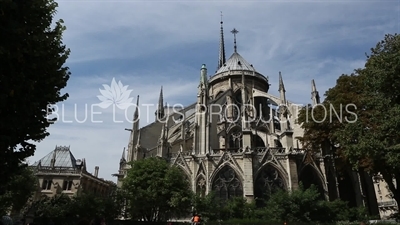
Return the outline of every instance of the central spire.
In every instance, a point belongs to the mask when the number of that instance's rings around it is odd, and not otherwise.
[[[234,52],[237,53],[236,37],[236,35],[239,31],[234,28],[231,32],[234,36]]]
[[[220,34],[220,43],[219,56],[218,69],[222,67],[225,64],[226,60],[225,56],[224,39],[223,26],[222,15],[222,11],[221,13],[221,20],[220,25],[221,23]]]

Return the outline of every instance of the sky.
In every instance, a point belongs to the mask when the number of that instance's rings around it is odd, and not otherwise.
[[[129,133],[125,128],[131,128],[135,102],[140,94],[140,127],[153,122],[161,86],[163,86],[164,101],[170,104],[190,105],[195,102],[202,64],[206,64],[209,77],[216,72],[218,58],[221,11],[224,24],[225,46],[227,59],[233,52],[233,35],[229,32],[234,28],[238,29],[237,40],[238,52],[262,74],[268,77],[271,85],[269,92],[278,97],[278,75],[281,70],[285,86],[287,99],[298,104],[311,104],[311,80],[314,79],[321,96],[336,83],[336,79],[342,74],[350,74],[356,69],[364,66],[366,58],[365,54],[389,33],[400,33],[400,0],[383,1],[361,0],[337,1],[240,1],[180,1],[126,0],[114,1],[98,0],[60,1],[55,19],[63,19],[66,30],[63,36],[63,43],[72,51],[66,64],[70,68],[71,76],[63,93],[69,93],[69,98],[56,106],[58,111],[53,115],[60,120],[48,128],[50,135],[38,144],[35,155],[29,159],[30,164],[39,160],[58,146],[69,146],[76,159],[86,158],[88,171],[93,173],[95,166],[100,166],[99,177],[116,182],[116,178],[110,175],[117,172],[123,149],[128,145]],[[120,90],[122,102],[132,104],[118,104],[102,108],[110,91],[105,91],[108,87],[112,90]]]

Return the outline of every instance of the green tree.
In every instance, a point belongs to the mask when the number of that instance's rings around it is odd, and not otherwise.
[[[315,152],[320,152],[322,144],[328,144],[328,147],[334,148],[338,145],[338,141],[334,134],[337,130],[344,128],[344,122],[348,121],[352,122],[356,120],[355,116],[361,105],[360,95],[362,90],[362,84],[358,75],[354,74],[349,75],[343,74],[337,80],[336,86],[328,90],[325,94],[325,100],[320,104],[313,106],[310,105],[301,109],[299,115],[298,121],[301,125],[305,132],[302,138],[300,138],[306,148]]]
[[[342,132],[346,123],[351,123],[357,120],[362,108],[362,98],[361,100],[363,86],[362,77],[358,75],[358,69],[353,74],[349,75],[343,74],[337,79],[336,85],[325,93],[325,98],[323,102],[317,105],[313,106],[310,105],[301,109],[299,115],[298,121],[304,130],[304,135],[300,139],[306,149],[315,152],[320,152],[321,148],[325,149],[331,149],[333,152],[324,152],[324,154],[329,154],[333,153],[340,157],[335,160],[337,169],[340,172],[345,170],[349,165],[346,156],[342,153],[342,149],[337,136],[338,133]]]
[[[57,195],[51,198],[44,195],[40,199],[35,201],[32,205],[30,210],[34,210],[33,211],[35,217],[34,219],[35,221],[44,224],[48,224],[51,220],[56,224],[68,224],[74,219],[74,215],[72,214],[74,205],[72,200],[68,195],[60,194],[62,195]]]
[[[37,190],[38,178],[34,175],[33,171],[28,168],[29,167],[25,167],[17,172],[19,173],[12,176],[11,180],[7,184],[7,191],[2,195],[0,195],[0,215],[4,215],[8,209],[12,209],[13,212],[18,212],[23,209],[28,200],[33,194]]]
[[[112,220],[120,216],[124,201],[123,195],[120,189],[116,188],[110,195],[104,196],[99,196],[92,193],[83,193],[73,197],[72,200],[71,214],[77,217],[81,218],[85,218],[88,220],[97,216],[100,216],[106,218],[106,220]]]
[[[363,82],[362,103],[363,106],[358,115],[358,120],[354,123],[347,123],[341,131],[335,134],[342,146],[343,152],[353,167],[357,168],[361,167],[366,170],[374,174],[379,173],[382,175],[392,193],[395,200],[400,204],[400,193],[399,189],[400,181],[400,93],[400,36],[396,34],[394,35],[388,35],[373,48],[367,57],[367,61],[364,68],[358,71]],[[363,160],[369,164],[362,164]],[[394,178],[397,185],[393,182]]]
[[[273,194],[267,202],[265,207],[263,208],[262,219],[269,221],[277,221],[300,222],[306,223],[315,222],[327,222],[329,223],[341,220],[348,221],[353,221],[363,219],[364,214],[358,212],[365,212],[362,208],[350,209],[346,202],[338,200],[330,202],[323,200],[319,200],[320,194],[317,188],[313,185],[309,188],[305,189],[301,184],[299,188],[290,192],[288,192],[283,190]]]
[[[343,75],[337,80],[337,84],[326,92],[326,97],[322,105],[342,110],[343,114],[342,121],[335,119],[333,121],[325,120],[321,122],[309,118],[312,109],[308,108],[301,109],[299,120],[305,131],[302,141],[307,148],[317,152],[323,147],[336,150],[336,154],[341,157],[339,167],[348,165],[357,170],[364,170],[372,174],[381,173],[396,201],[400,202],[400,193],[398,188],[400,184],[400,132],[398,128],[400,124],[400,39],[399,35],[388,35],[373,48],[367,58],[365,68],[357,69],[353,75]],[[320,120],[323,115],[323,107],[314,108],[313,112]],[[393,182],[394,178],[397,185]]]
[[[48,112],[48,105],[57,103],[66,99],[69,95],[59,93],[66,85],[70,74],[67,67],[63,66],[69,56],[69,50],[63,45],[62,34],[65,28],[62,24],[62,20],[57,21],[53,24],[53,18],[56,12],[57,3],[52,0],[5,0],[0,2],[0,81],[0,180],[0,194],[4,194],[7,190],[8,184],[12,178],[14,173],[18,174],[21,162],[28,157],[33,155],[36,147],[33,142],[42,140],[49,134],[46,130],[53,121],[47,120]]]
[[[286,191],[280,191],[277,193],[272,195],[268,201],[265,208],[267,217],[271,219],[275,219],[277,221],[293,221],[291,222],[299,221],[308,222],[312,221],[311,215],[317,210],[317,206],[319,195],[317,190],[313,185],[311,188],[305,189],[301,185],[298,190],[294,190],[290,193]]]
[[[168,162],[160,158],[153,157],[137,161],[132,163],[132,168],[128,171],[127,176],[124,180],[122,189],[127,192],[128,208],[131,217],[134,218],[144,219],[146,221],[165,221],[170,218],[175,217],[185,216],[189,214],[191,210],[191,201],[193,193],[192,193],[189,182],[185,174],[181,170],[174,166],[170,166]]]
[[[229,209],[227,209],[227,202],[225,202],[219,198],[218,198],[214,192],[210,192],[205,196],[194,195],[193,199],[192,204],[196,213],[200,213],[202,217],[202,220],[207,221],[216,221],[216,220],[229,218]]]

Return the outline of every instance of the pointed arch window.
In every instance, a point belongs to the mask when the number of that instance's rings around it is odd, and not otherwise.
[[[268,99],[264,97],[255,97],[254,100],[254,105],[256,112],[255,111],[257,120],[258,119],[262,119],[265,121],[269,121],[270,119],[270,115],[271,111],[269,105]]]
[[[196,188],[196,192],[199,196],[204,197],[206,196],[206,179],[202,176],[201,176],[197,179]]]
[[[257,205],[261,206],[263,205],[265,200],[268,200],[271,196],[273,194],[280,190],[285,190],[284,180],[282,178],[276,168],[272,167],[274,166],[267,165],[267,166],[263,168],[257,176],[254,188],[254,192],[256,199],[256,201]]]
[[[234,100],[236,104],[240,106],[242,103],[242,97],[241,92],[240,90],[236,92],[234,96]]]
[[[265,144],[262,138],[258,135],[252,135],[252,146],[256,147],[257,148],[261,147],[265,147]]]
[[[221,198],[222,200],[226,200],[230,199],[234,197],[243,197],[243,188],[241,180],[236,173],[231,167],[227,166],[226,166],[220,170],[216,176],[213,183],[212,189],[215,193],[217,197]]]
[[[243,147],[242,146],[242,134],[240,130],[238,129],[236,129],[232,131],[229,136],[229,148],[234,148],[234,149]]]
[[[300,172],[298,178],[299,179],[299,183],[301,182],[305,189],[307,189],[311,187],[311,185],[315,185],[315,186],[320,194],[320,196],[319,196],[321,200],[325,198],[324,193],[323,181],[321,179],[318,175],[317,170],[314,168],[309,164],[310,165],[305,166]]]

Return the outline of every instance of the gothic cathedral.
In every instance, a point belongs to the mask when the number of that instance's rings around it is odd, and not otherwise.
[[[375,215],[379,214],[372,178],[367,174],[359,173],[349,170],[341,175],[337,173],[333,155],[328,148],[318,153],[312,153],[305,150],[298,139],[304,133],[296,120],[300,107],[286,99],[286,92],[282,76],[279,71],[279,96],[274,96],[268,93],[270,85],[268,78],[258,71],[238,53],[236,45],[236,29],[231,30],[234,36],[234,51],[226,61],[224,43],[223,24],[221,21],[218,68],[214,75],[208,76],[206,65],[203,64],[200,70],[200,79],[198,87],[197,101],[185,108],[177,110],[164,106],[163,93],[161,89],[155,121],[139,129],[139,114],[137,108],[126,154],[124,148],[117,175],[120,187],[128,169],[128,162],[156,156],[165,158],[172,164],[178,166],[187,176],[194,192],[204,195],[212,191],[222,198],[227,199],[237,196],[242,196],[251,201],[266,199],[277,190],[293,190],[298,188],[301,182],[305,188],[315,184],[321,194],[321,198],[332,200],[339,198],[347,201],[353,206],[367,205],[371,214]],[[320,100],[315,83],[311,81],[311,103],[315,106]]]

